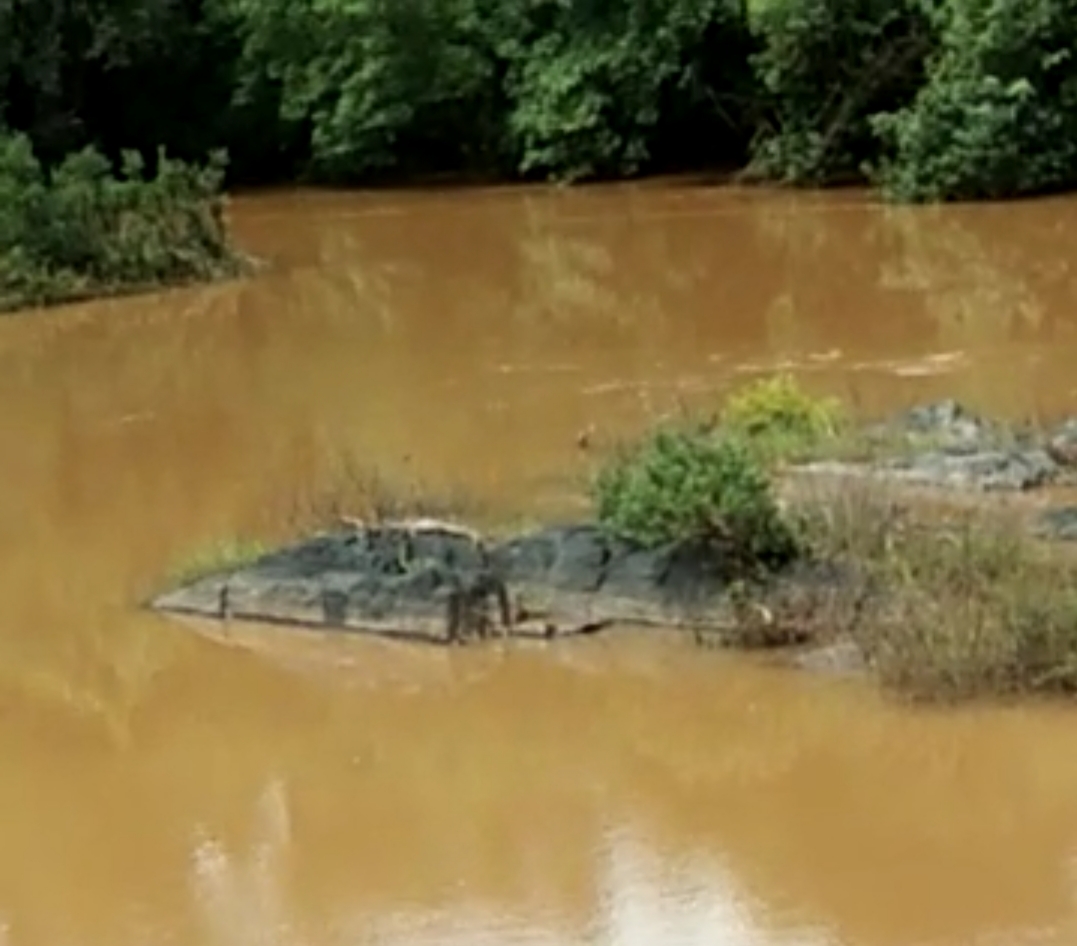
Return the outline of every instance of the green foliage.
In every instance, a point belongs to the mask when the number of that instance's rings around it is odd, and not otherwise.
[[[205,168],[191,167],[159,154],[155,176],[144,178],[142,161],[135,152],[126,154],[121,175],[114,176],[109,162],[91,148],[71,154],[50,174],[41,167],[25,135],[0,137],[0,310],[47,303],[139,285],[166,284],[236,273],[240,265],[229,244],[222,217],[219,191],[223,170],[223,157],[216,154]]]
[[[1070,0],[950,0],[937,9],[942,48],[915,100],[899,110],[877,116],[873,123],[887,150],[877,175],[888,195],[904,200],[989,199],[1007,197],[1072,185],[1077,177],[1077,2]]]
[[[904,201],[1002,198],[1072,185],[1077,175],[1077,2],[1066,0],[768,0],[752,19],[764,47],[754,60],[769,110],[754,143],[753,168],[762,175],[795,182],[824,183],[869,172],[888,196]]]
[[[593,488],[599,520],[613,531],[649,546],[683,542],[707,548],[720,560],[740,572],[750,573],[780,568],[794,559],[799,550],[792,530],[780,515],[768,478],[747,447],[729,438],[716,438],[695,430],[660,429],[642,443],[618,453],[599,473]]]
[[[765,459],[801,457],[842,433],[846,420],[842,405],[834,399],[810,397],[790,375],[778,375],[748,385],[730,395],[724,403],[720,418],[723,429],[745,438]]]
[[[630,0],[618,3],[577,2],[545,5],[551,11],[545,29],[512,59],[507,81],[511,106],[509,125],[522,172],[541,171],[562,178],[634,173],[647,163],[671,97],[698,102],[712,91],[703,77],[708,60],[744,56],[747,38],[739,8],[724,0]],[[726,81],[736,82],[735,70],[731,70]]]
[[[47,169],[89,145],[116,163],[128,149],[151,161],[159,146],[186,162],[201,162],[215,149],[228,149],[233,182],[307,177],[339,182],[447,171],[569,180],[749,161],[753,174],[787,182],[826,184],[871,175],[889,196],[906,201],[1004,197],[1068,186],[1077,178],[1077,0],[470,0],[66,0],[62,3],[0,0],[0,124],[27,135]]]
[[[114,158],[124,149],[140,150],[147,159],[162,145],[174,156],[201,160],[213,147],[231,144],[229,115],[235,57],[238,50],[237,22],[227,16],[218,0],[66,0],[62,3],[0,0],[0,121],[31,136],[37,154],[50,166],[68,153],[92,144]]]
[[[479,0],[236,0],[235,9],[244,24],[245,43],[241,70],[243,95],[267,80],[281,85],[280,112],[285,123],[309,125],[314,172],[324,178],[347,179],[394,166],[421,163],[424,149],[435,148],[432,163],[458,164],[467,160],[469,151],[497,152],[499,93],[494,41],[511,42],[515,17]]]
[[[753,169],[764,176],[799,183],[822,183],[859,174],[861,165],[876,156],[879,147],[870,122],[874,113],[899,107],[911,99],[921,80],[925,62],[933,46],[933,33],[918,0],[766,0],[752,16],[752,25],[763,45],[753,61],[764,95],[765,115],[753,146]]]
[[[696,136],[720,126],[733,136],[741,134],[726,90],[706,87],[711,72],[734,84],[747,82],[746,31],[738,9],[728,0],[633,0],[624,4],[584,0],[325,0],[235,0],[246,37],[242,70],[248,87],[268,78],[282,83],[281,114],[290,123],[310,123],[313,171],[320,176],[355,178],[379,171],[438,167],[496,169],[566,178],[635,172],[647,162],[660,129],[671,130],[669,118],[694,121]],[[708,65],[723,55],[728,64],[718,71]]]

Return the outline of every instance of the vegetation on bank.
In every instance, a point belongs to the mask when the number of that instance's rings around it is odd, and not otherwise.
[[[743,441],[762,462],[776,463],[813,456],[823,448],[834,453],[839,443],[848,443],[854,433],[843,405],[835,398],[813,398],[806,396],[790,375],[776,375],[735,390],[726,398],[718,418],[722,430]]]
[[[719,425],[684,424],[649,435],[639,444],[613,452],[595,478],[593,490],[598,517],[612,530],[651,545],[683,541],[737,564],[737,591],[745,600],[745,627],[730,639],[746,646],[829,641],[849,636],[885,682],[917,697],[941,699],[1026,692],[1077,692],[1077,562],[1037,543],[1014,521],[983,507],[959,510],[941,503],[911,502],[879,485],[842,483],[777,502],[778,474],[786,460],[847,454],[849,443],[834,402],[812,399],[786,378],[753,384],[729,397]],[[842,578],[820,588],[821,596],[783,602],[772,597],[773,579],[793,561],[831,565]],[[761,634],[755,617],[785,624]]]
[[[805,505],[805,521],[816,555],[847,565],[853,578],[842,590],[843,596],[855,602],[856,620],[846,629],[884,683],[916,698],[940,700],[1036,693],[1077,694],[1077,564],[1034,541],[1016,522],[983,509],[955,511],[901,503],[880,489],[860,488]]]
[[[228,149],[233,183],[299,178],[343,182],[442,172],[572,179],[684,168],[746,167],[762,178],[812,184],[869,179],[896,200],[999,198],[1074,186],[1077,175],[1077,0],[623,0],[391,0],[107,0],[94,4],[0,3],[0,123],[27,135],[47,168],[89,145],[116,162],[125,148],[151,158],[159,146],[183,161],[202,162],[216,148]]]
[[[240,568],[254,561],[270,551],[270,546],[258,539],[235,537],[201,546],[174,567],[168,576],[170,582],[180,584],[192,582],[210,575]]]
[[[188,282],[210,280],[239,273],[244,264],[230,243],[222,215],[223,156],[214,154],[204,167],[191,166],[157,154],[155,174],[145,177],[143,159],[135,152],[125,152],[119,174],[115,174],[109,161],[90,147],[71,154],[51,170],[43,168],[25,135],[0,136],[0,311]]]

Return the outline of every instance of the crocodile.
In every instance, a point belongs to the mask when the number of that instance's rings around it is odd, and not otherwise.
[[[699,633],[722,632],[742,622],[743,606],[730,591],[734,584],[718,564],[680,545],[649,549],[610,534],[595,524],[551,526],[492,543],[465,526],[427,519],[366,524],[357,520],[261,556],[243,565],[197,578],[150,600],[151,609],[224,621],[244,620],[370,633],[459,644],[508,637],[543,639],[591,633],[616,624],[682,627]],[[832,577],[802,571],[786,580],[814,588],[825,587]]]

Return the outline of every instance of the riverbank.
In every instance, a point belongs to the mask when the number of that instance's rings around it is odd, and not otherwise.
[[[356,518],[340,518],[341,502],[321,508],[320,529],[312,537],[272,550],[260,545],[235,545],[176,574],[175,587],[151,601],[159,611],[377,633],[415,641],[465,643],[512,636],[550,640],[627,625],[673,628],[690,633],[701,646],[767,649],[800,666],[842,672],[872,672],[886,685],[916,698],[949,699],[1077,690],[1077,563],[1068,543],[1077,538],[1077,507],[1049,500],[1077,482],[1077,426],[1070,420],[1049,431],[1007,428],[975,416],[952,401],[926,405],[883,424],[854,426],[839,420],[839,405],[811,401],[781,382],[761,384],[728,402],[718,418],[686,427],[682,436],[712,443],[735,439],[752,469],[727,464],[702,501],[723,512],[712,535],[694,529],[690,482],[700,484],[690,453],[651,455],[647,477],[658,489],[626,500],[633,511],[662,509],[652,521],[677,522],[680,533],[634,534],[630,519],[610,512],[627,494],[609,490],[609,469],[640,460],[626,447],[600,458],[594,518],[566,525],[542,525],[492,536],[414,512],[452,514],[452,503],[418,509],[418,501],[388,503],[385,491]],[[744,524],[755,559],[746,555],[737,530]]]
[[[24,136],[0,137],[0,313],[234,278],[253,271],[256,263],[234,247],[224,217],[225,198],[221,190],[225,159],[217,155],[204,166],[190,165],[159,155],[153,175],[145,176],[142,158],[128,153],[118,175],[105,157],[90,149],[72,155],[55,169],[45,170]]]

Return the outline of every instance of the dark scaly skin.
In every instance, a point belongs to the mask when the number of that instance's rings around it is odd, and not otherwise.
[[[502,637],[511,634],[514,628],[514,617],[506,585],[502,579],[489,570],[484,570],[469,581],[455,576],[454,586],[448,595],[446,620],[447,626],[447,642],[452,643],[463,643],[464,637],[473,633],[484,640],[489,638],[494,628],[498,627]],[[486,607],[491,596],[497,601],[499,622],[492,621]]]

